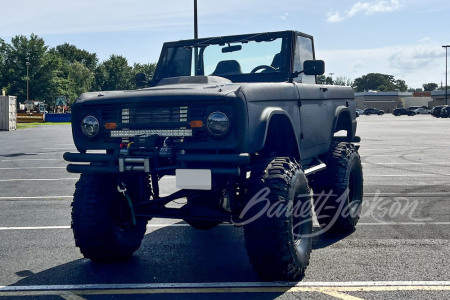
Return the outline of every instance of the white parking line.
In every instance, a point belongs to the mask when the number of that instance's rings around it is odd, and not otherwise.
[[[2,162],[7,162],[24,161],[63,161],[63,159],[23,159],[17,158],[19,159],[14,159],[0,160]]]
[[[408,226],[412,225],[417,226],[433,225],[446,226],[450,225],[450,222],[380,222],[366,223],[362,222],[357,224],[358,227],[363,226]],[[71,229],[71,226],[44,226],[14,227],[0,227],[0,231],[17,230],[42,230],[63,229]],[[183,223],[179,224],[175,223],[173,224],[147,224],[147,228],[154,228],[175,227],[190,227],[190,225]],[[234,226],[233,224],[225,223],[218,226],[225,227]]]
[[[367,164],[374,165],[378,165],[382,166],[389,165],[420,165],[433,164],[431,163],[417,162],[399,163],[376,163],[366,162],[362,162],[362,165],[369,165]]]
[[[213,294],[250,293],[290,293],[313,292],[325,294],[341,299],[362,299],[343,293],[350,292],[390,292],[413,291],[435,291],[445,292],[450,291],[450,281],[368,281],[364,282],[357,281],[353,282],[276,282],[272,283],[266,282],[243,282],[191,283],[152,283],[130,284],[90,284],[68,285],[45,285],[23,286],[0,286],[0,296],[33,296],[60,295],[71,291],[75,296],[94,295],[134,295],[167,294]]]
[[[422,192],[402,193],[385,193],[379,192],[381,193],[364,193],[364,197],[372,197],[376,196],[385,197],[433,197],[449,197],[450,193],[448,192]]]
[[[21,196],[17,197],[17,196],[10,197],[6,196],[2,196],[1,198],[0,196],[0,200],[20,200],[24,199],[37,200],[53,199],[70,198],[70,199],[74,197],[72,196]]]
[[[434,177],[445,176],[449,176],[449,174],[428,174],[418,173],[416,174],[381,174],[383,175],[375,174],[371,175],[373,174],[364,175],[364,177]]]
[[[57,178],[47,179],[43,178],[25,179],[20,178],[18,179],[1,179],[0,182],[7,182],[24,181],[57,181],[74,180],[79,180],[78,176],[77,178]]]
[[[43,230],[60,229],[69,229],[72,227],[68,226],[37,226],[35,227],[0,227],[0,231],[13,230]]]
[[[129,284],[91,284],[57,285],[14,286],[0,286],[0,291],[39,291],[62,290],[95,290],[122,289],[154,289],[177,288],[237,288],[241,287],[245,288],[258,287],[328,287],[332,288],[337,287],[391,287],[408,286],[412,287],[417,286],[426,286],[430,287],[437,286],[443,286],[450,287],[450,281],[352,281],[348,282],[263,282],[216,282],[194,283],[151,283]]]
[[[17,168],[0,168],[0,170],[22,170],[39,169],[66,169],[66,167],[31,167],[19,168],[15,167]]]

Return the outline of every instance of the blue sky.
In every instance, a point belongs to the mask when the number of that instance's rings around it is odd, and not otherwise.
[[[372,72],[394,75],[396,79],[404,79],[410,88],[419,88],[427,82],[445,83],[445,50],[440,46],[450,44],[450,0],[359,0],[315,0],[198,0],[199,37],[295,29],[315,36],[316,57],[325,61],[327,74],[334,73],[333,77],[342,76],[353,79]],[[16,0],[3,2],[0,6],[0,37],[8,43],[14,35],[34,33],[43,38],[50,48],[67,42],[87,51],[97,53],[101,62],[113,54],[125,56],[130,64],[156,62],[163,42],[193,38],[193,0],[81,0],[73,1],[49,0]]]

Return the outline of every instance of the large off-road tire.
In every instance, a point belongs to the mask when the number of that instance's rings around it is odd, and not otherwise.
[[[312,204],[307,180],[300,166],[296,161],[289,158],[275,158],[259,164],[251,173],[247,205],[242,212],[244,225],[245,244],[251,264],[262,279],[267,280],[280,280],[291,281],[301,279],[309,263],[310,254],[312,249]]]
[[[193,196],[187,197],[188,202],[183,209],[186,211],[193,210],[201,211],[204,206],[207,209],[219,209],[219,201],[222,196],[219,192],[215,191],[211,191],[203,194],[200,196]],[[203,220],[189,219],[185,219],[183,220],[193,228],[197,230],[209,230],[217,226],[223,222],[219,221]],[[206,212],[205,215],[209,215]]]
[[[106,262],[122,260],[131,256],[140,246],[146,230],[147,219],[136,218],[136,223],[134,226],[130,208],[127,198],[117,191],[117,177],[110,175],[90,175],[82,174],[79,181],[76,184],[76,188],[72,205],[72,227],[75,239],[75,243],[85,257],[95,261]]]
[[[311,186],[313,189],[315,210],[318,221],[321,227],[332,232],[341,233],[353,232],[360,216],[361,207],[363,196],[363,175],[360,157],[354,145],[346,142],[333,142],[326,160],[327,168],[326,170],[315,175],[311,179]]]

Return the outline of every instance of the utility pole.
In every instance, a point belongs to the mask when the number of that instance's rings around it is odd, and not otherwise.
[[[445,87],[445,104],[448,105],[448,87],[447,76],[448,78],[447,73],[447,48],[450,47],[450,45],[444,45],[441,47],[445,48],[446,52],[446,75],[445,84],[446,82]]]

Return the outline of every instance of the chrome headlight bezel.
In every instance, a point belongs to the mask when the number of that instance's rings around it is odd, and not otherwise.
[[[80,126],[81,124],[81,130],[84,135],[89,138],[93,138],[97,136],[99,134],[100,130],[100,123],[98,119],[95,116],[91,115],[86,115],[82,120]]]
[[[219,111],[215,111],[210,114],[207,119],[206,123],[206,127],[208,131],[212,136],[216,137],[220,137],[224,136],[229,132],[230,126],[230,122],[228,116],[224,113]]]

